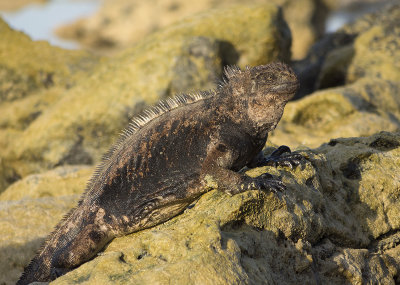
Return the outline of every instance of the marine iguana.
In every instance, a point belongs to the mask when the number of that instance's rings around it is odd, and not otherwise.
[[[188,95],[181,95],[161,102],[133,120],[116,145],[109,151],[89,182],[86,191],[76,208],[72,209],[56,227],[37,254],[26,268],[17,284],[28,284],[34,281],[51,281],[91,259],[113,238],[135,232],[161,223],[179,214],[202,194],[209,190],[210,180],[217,184],[219,189],[231,195],[252,189],[260,189],[280,192],[286,188],[278,178],[268,174],[253,178],[237,172],[245,166],[278,165],[295,166],[300,163],[301,155],[290,152],[289,147],[281,146],[268,157],[264,157],[262,150],[266,142],[268,133],[276,127],[283,113],[285,105],[295,94],[299,85],[296,75],[288,65],[281,63],[271,63],[242,70],[237,67],[229,67],[225,69],[223,81],[215,90]],[[284,156],[280,155],[286,152],[290,154]]]

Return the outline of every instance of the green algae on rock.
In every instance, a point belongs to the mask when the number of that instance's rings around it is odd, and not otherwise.
[[[81,78],[91,72],[98,61],[98,57],[94,56],[82,51],[70,51],[55,47],[43,41],[34,42],[25,34],[10,29],[4,21],[0,19],[0,71],[0,146],[2,150],[0,155],[1,167],[7,169],[0,172],[0,193],[9,185],[29,173],[42,170],[32,162],[22,161],[15,157],[15,151],[25,130],[39,117],[59,100],[67,94],[64,93],[78,82]]]
[[[1,231],[0,240],[0,254],[2,257],[0,260],[0,269],[1,283],[9,285],[15,284],[24,268],[43,242],[48,233],[52,231],[57,222],[78,202],[79,195],[69,195],[71,196],[50,197],[12,201],[0,201],[0,227]]]
[[[303,62],[305,69],[300,74],[300,78],[306,74],[310,74],[310,64],[318,71],[316,76],[308,78],[316,88],[331,88],[318,91],[287,105],[284,116],[276,131],[271,137],[273,142],[285,143],[293,146],[298,145],[317,146],[328,138],[360,136],[367,136],[383,130],[390,131],[400,131],[400,100],[398,95],[400,91],[400,32],[398,25],[400,18],[400,5],[395,3],[375,13],[367,15],[344,27],[332,35],[328,35],[313,47],[309,54],[309,58]],[[321,67],[320,73],[318,67],[319,63]],[[304,85],[309,84],[303,81]]]
[[[340,44],[327,52],[326,58],[323,63],[316,85],[320,88],[324,88],[334,86],[340,83],[352,83],[363,77],[383,79],[396,82],[400,80],[400,29],[398,28],[400,19],[400,4],[393,4],[387,6],[380,11],[365,16],[351,24],[345,26],[336,33],[338,38],[346,34],[353,39],[344,44]]]
[[[7,188],[7,190],[0,194],[0,227],[2,234],[0,238],[0,255],[5,258],[0,259],[0,270],[1,282],[6,282],[3,284],[14,284],[24,268],[43,242],[45,237],[51,232],[56,224],[68,211],[77,204],[80,194],[84,191],[85,187],[93,168],[86,166],[61,166],[49,171],[39,174],[30,175],[16,182]]]
[[[400,130],[400,98],[398,95],[400,92],[400,81],[396,82],[375,78],[363,78],[354,83],[339,87],[318,91],[297,101],[288,103],[281,121],[277,128],[270,136],[270,140],[275,143],[285,144],[293,146],[306,145],[309,147],[315,147],[326,141],[327,138],[361,136],[369,136],[382,130],[391,131],[396,131]]]
[[[47,89],[55,85],[68,86],[72,86],[76,80],[72,75],[80,70],[84,71],[91,68],[94,57],[83,51],[75,51],[65,50],[52,46],[48,43],[43,41],[34,42],[27,36],[21,32],[13,31],[0,17],[0,31],[1,35],[0,46],[0,76],[2,79],[0,82],[0,102],[17,100],[40,89]]]
[[[378,13],[367,15],[353,24],[343,28],[343,31],[349,34],[353,33],[357,33],[354,43],[341,48],[335,49],[328,54],[327,59],[322,68],[319,81],[321,87],[326,86],[326,81],[335,74],[343,77],[346,83],[351,83],[363,77],[378,78],[393,81],[400,81],[400,29],[397,27],[400,20],[400,4],[395,5],[390,5]],[[347,56],[346,53],[340,52],[345,48],[351,51],[351,57]],[[333,53],[338,56],[331,59]],[[337,72],[339,68],[341,72]]]
[[[251,170],[250,175],[257,175],[266,171],[280,175],[287,186],[287,190],[277,195],[260,191],[250,191],[234,196],[228,196],[218,191],[212,191],[204,195],[193,205],[182,214],[159,226],[116,239],[109,244],[101,255],[56,280],[53,284],[107,284],[114,281],[120,284],[145,283],[206,284],[281,283],[311,283],[320,282],[324,284],[395,283],[400,269],[400,243],[396,233],[400,228],[400,204],[399,200],[400,178],[400,133],[383,132],[370,137],[339,139],[333,140],[316,149],[301,151],[306,159],[303,170],[265,167]],[[378,249],[375,245],[378,241],[385,243]]]
[[[61,166],[43,173],[30,175],[10,185],[4,192],[0,193],[0,201],[11,201],[25,199],[35,199],[45,197],[52,197],[78,194],[82,194],[85,188],[85,186],[93,171],[93,167],[85,166],[75,166]]]
[[[326,88],[335,87],[346,84],[353,83],[362,78],[381,79],[397,82],[399,81],[400,67],[399,61],[400,55],[399,40],[400,36],[398,26],[400,18],[400,5],[397,3],[392,3],[371,14],[368,14],[345,26],[334,33],[326,35],[311,47],[305,59],[294,63],[294,67],[298,74],[302,87],[296,98],[300,98],[317,90]]]
[[[103,53],[113,53],[131,46],[149,34],[162,29],[167,26],[200,12],[206,13],[211,9],[224,9],[234,5],[240,4],[249,6],[275,4],[282,7],[284,17],[292,31],[293,37],[292,53],[295,58],[303,58],[308,48],[323,32],[323,23],[328,11],[320,1],[306,0],[251,0],[247,1],[235,0],[222,0],[218,1],[208,0],[199,1],[195,3],[182,0],[159,0],[150,2],[134,0],[107,0],[96,14],[58,29],[57,33],[62,37],[79,41],[93,51]],[[157,15],[157,17],[152,17],[148,15]],[[251,26],[250,30],[256,28]],[[129,27],[126,26],[129,21]]]

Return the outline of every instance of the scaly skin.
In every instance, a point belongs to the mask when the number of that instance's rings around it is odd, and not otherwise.
[[[285,105],[294,95],[299,86],[295,73],[286,65],[279,62],[242,70],[236,67],[225,69],[225,80],[215,91],[193,95],[186,95],[161,103],[141,117],[135,119],[118,143],[109,153],[92,178],[78,206],[67,215],[50,235],[39,252],[25,270],[17,284],[28,284],[34,281],[50,281],[91,259],[113,238],[147,228],[161,223],[179,214],[192,202],[209,189],[208,184],[209,179],[217,183],[219,189],[232,195],[251,189],[263,189],[273,191],[281,191],[285,188],[282,182],[268,174],[253,179],[237,172],[245,166],[272,165],[297,165],[300,157],[295,155],[280,158],[281,153],[291,151],[282,146],[270,158],[264,158],[261,151],[265,144],[269,132],[275,128],[281,118]]]

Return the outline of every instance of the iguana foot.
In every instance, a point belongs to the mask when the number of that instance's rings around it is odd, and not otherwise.
[[[231,189],[224,191],[226,192],[231,195],[232,195],[244,192],[250,190],[267,190],[275,193],[285,191],[286,187],[280,179],[267,173],[266,173],[254,178],[250,177],[247,176],[245,180],[239,185],[235,189]]]
[[[274,151],[273,151],[271,155],[263,159],[260,164],[264,166],[272,166],[276,167],[279,166],[285,166],[291,168],[293,168],[301,164],[303,157],[301,154],[297,153],[292,153],[289,147],[284,145],[282,145]]]

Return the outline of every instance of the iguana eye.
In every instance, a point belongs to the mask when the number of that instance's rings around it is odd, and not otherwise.
[[[277,76],[273,73],[263,73],[265,74],[260,74],[256,76],[256,81],[259,83],[257,84],[269,83],[277,80]]]

